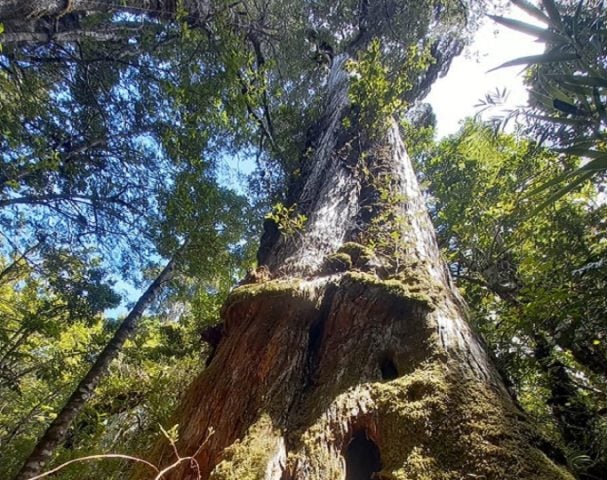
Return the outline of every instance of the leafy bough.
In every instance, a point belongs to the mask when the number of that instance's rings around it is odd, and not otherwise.
[[[545,26],[540,26],[501,16],[490,16],[495,22],[533,37],[546,45],[544,54],[515,58],[495,68],[525,65],[530,96],[529,105],[523,112],[541,140],[548,140],[555,152],[568,156],[574,156],[586,159],[577,168],[567,169],[550,181],[530,190],[529,195],[533,196],[547,189],[557,188],[535,211],[548,205],[575,189],[587,180],[600,178],[607,170],[607,58],[604,53],[607,46],[607,30],[604,25],[605,9],[601,2],[595,1],[562,2],[558,4],[552,0],[541,0],[541,9],[526,0],[513,0],[513,4]]]

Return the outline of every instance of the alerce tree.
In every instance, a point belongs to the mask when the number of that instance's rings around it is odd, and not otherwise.
[[[300,161],[285,199],[268,218],[258,257],[259,267],[248,283],[234,290],[222,310],[222,337],[207,370],[192,384],[177,416],[180,429],[177,449],[185,456],[197,451],[201,478],[228,479],[431,478],[572,478],[546,456],[507,393],[482,344],[466,323],[466,309],[453,287],[437,248],[433,229],[394,118],[428,87],[461,47],[458,33],[473,13],[454,2],[361,2],[339,3],[265,4],[260,16],[269,20],[291,14],[272,30],[284,35],[280,47],[272,36],[255,36],[253,42],[269,99],[263,120],[284,119],[290,106],[298,103],[306,137],[288,144],[273,121],[275,145],[267,157],[298,151]],[[311,74],[303,69],[302,48],[308,48],[325,64]],[[197,471],[185,467],[168,478],[197,478]],[[165,462],[174,462],[173,450],[160,448]]]
[[[541,445],[508,394],[481,343],[466,322],[466,307],[455,290],[438,250],[433,230],[395,118],[427,90],[436,76],[445,70],[462,45],[462,33],[483,6],[455,2],[359,1],[339,2],[236,2],[226,8],[224,28],[233,29],[253,54],[240,76],[245,108],[260,128],[261,160],[282,167],[292,176],[288,192],[268,217],[258,256],[259,267],[227,300],[222,312],[221,337],[207,369],[193,382],[176,416],[180,426],[176,448],[183,457],[196,453],[199,471],[187,465],[164,476],[173,479],[423,479],[485,478],[564,479],[573,477],[541,452]],[[161,446],[152,456],[173,464],[175,451]],[[72,2],[70,13],[82,16],[94,2]],[[211,13],[201,24],[212,38],[216,33]],[[199,2],[182,2],[186,20],[197,23],[187,10]]]

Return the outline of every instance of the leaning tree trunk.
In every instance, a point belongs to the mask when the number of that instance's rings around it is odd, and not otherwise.
[[[91,367],[72,393],[54,419],[37,442],[33,450],[27,458],[14,480],[27,480],[38,475],[55,452],[56,448],[62,444],[72,423],[81,412],[101,381],[107,375],[110,365],[120,352],[125,342],[132,336],[143,314],[165,285],[172,277],[179,257],[189,242],[186,242],[174,255],[160,273],[140,297],[132,309],[122,322],[108,343],[99,354]]]
[[[222,310],[223,336],[208,367],[192,384],[179,410],[180,437],[176,448],[183,457],[196,451],[202,479],[222,480],[439,479],[571,479],[570,474],[547,458],[505,389],[480,341],[469,327],[463,303],[454,288],[439,253],[429,217],[396,123],[391,120],[385,129],[372,132],[357,123],[347,95],[348,79],[342,68],[343,59],[335,59],[329,81],[327,109],[298,185],[291,190],[291,201],[308,219],[302,230],[287,237],[274,226],[266,225],[256,282],[235,288]],[[173,480],[198,478],[197,472],[189,466],[162,477]],[[174,452],[166,446],[159,452],[165,465],[174,462]]]

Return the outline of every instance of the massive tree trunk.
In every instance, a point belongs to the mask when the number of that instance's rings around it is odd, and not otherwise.
[[[306,156],[299,179],[291,188],[290,203],[309,218],[302,229],[287,237],[268,222],[259,254],[260,268],[257,282],[236,287],[222,310],[223,336],[207,369],[192,383],[175,421],[180,424],[179,453],[183,456],[195,453],[210,431],[214,432],[197,454],[202,479],[250,480],[409,479],[571,479],[570,474],[547,458],[501,382],[481,342],[466,322],[466,309],[451,282],[436,245],[433,229],[395,121],[375,130],[359,123],[347,97],[348,81],[342,58],[335,58],[329,79],[326,113],[318,125],[312,153]],[[164,476],[173,480],[198,478],[195,470],[187,466]],[[167,464],[175,460],[168,446],[155,453]]]

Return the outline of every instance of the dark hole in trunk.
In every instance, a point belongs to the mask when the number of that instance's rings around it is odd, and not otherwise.
[[[380,364],[380,368],[382,379],[387,380],[392,380],[398,378],[399,374],[398,375],[398,370],[393,360],[389,357],[386,357],[381,360]]]
[[[365,432],[360,431],[353,436],[348,446],[346,453],[346,480],[373,480],[372,474],[378,472],[382,469],[381,462],[380,453],[376,444],[368,438]]]

